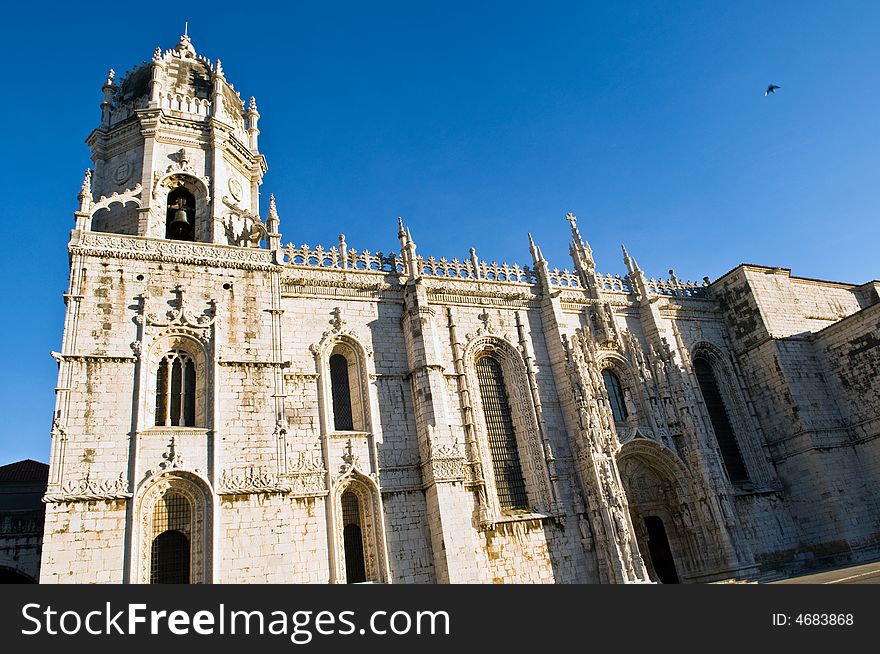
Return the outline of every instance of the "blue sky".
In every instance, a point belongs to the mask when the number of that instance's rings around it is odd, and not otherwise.
[[[351,247],[387,251],[396,247],[396,216],[404,215],[422,254],[462,258],[472,246],[482,259],[528,263],[526,232],[532,231],[553,266],[570,267],[566,211],[574,212],[603,272],[624,273],[618,245],[624,241],[649,275],[664,275],[672,266],[680,278],[715,278],[742,262],[790,267],[796,275],[861,283],[880,276],[877,263],[880,151],[880,86],[878,80],[880,4],[872,2],[382,2],[208,3],[177,12],[173,3],[145,12],[143,3],[75,3],[66,7],[19,2],[7,8],[2,41],[5,155],[1,162],[8,232],[0,244],[8,300],[0,307],[0,354],[6,364],[0,377],[0,464],[26,457],[47,461],[57,369],[48,352],[60,349],[67,273],[66,245],[83,170],[90,165],[84,138],[99,122],[100,87],[109,67],[121,73],[176,43],[186,20],[197,52],[223,60],[224,71],[245,99],[255,94],[261,113],[261,148],[270,163],[262,192],[276,194],[285,242],[332,245],[343,231]],[[763,89],[771,82],[783,87],[767,99]]]

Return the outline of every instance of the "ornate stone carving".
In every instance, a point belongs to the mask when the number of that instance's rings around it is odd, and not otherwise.
[[[239,474],[229,470],[223,470],[219,482],[218,495],[236,495],[270,493],[287,493],[291,491],[291,486],[281,481],[276,475],[264,472],[260,469],[255,469],[251,467]]]
[[[111,500],[126,499],[132,497],[132,493],[128,489],[128,483],[122,471],[116,479],[104,480],[91,479],[89,472],[84,479],[76,481],[69,481],[63,484],[58,491],[48,491],[43,499],[44,502],[55,503],[102,500]]]
[[[212,325],[216,319],[216,301],[212,299],[208,301],[209,311],[200,315],[192,314],[186,304],[185,291],[181,286],[177,286],[175,290],[178,295],[177,307],[166,312],[164,318],[159,318],[156,314],[149,312],[145,314],[147,324],[160,327],[179,326],[198,329],[203,329]]]
[[[252,270],[275,271],[277,267],[273,260],[271,252],[260,249],[166,240],[92,232],[84,232],[77,243],[69,246],[70,250],[80,254],[113,259],[157,261],[207,266],[221,265],[225,267]]]

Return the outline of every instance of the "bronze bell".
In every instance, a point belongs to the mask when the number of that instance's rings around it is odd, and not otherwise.
[[[172,221],[172,225],[178,225],[181,223],[188,225],[188,217],[183,204],[179,204]]]

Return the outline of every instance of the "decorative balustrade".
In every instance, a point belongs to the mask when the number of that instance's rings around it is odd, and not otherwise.
[[[161,106],[166,109],[195,114],[201,116],[209,116],[211,108],[211,103],[209,99],[203,99],[178,93],[164,93],[161,98]]]
[[[353,270],[387,272],[404,272],[403,262],[397,254],[393,253],[386,255],[379,251],[371,254],[367,249],[360,252],[352,248],[341,248],[334,246],[327,249],[320,245],[312,248],[305,244],[297,247],[290,243],[283,250],[287,264],[296,266],[322,268],[349,269]]]
[[[706,294],[706,289],[709,284],[708,278],[704,278],[703,282],[699,283],[691,281],[683,281],[678,279],[673,275],[668,279],[654,278],[650,278],[647,283],[649,292],[653,294],[680,297],[704,297]]]
[[[618,274],[616,275],[596,273],[595,278],[597,287],[600,291],[620,293],[630,293],[632,289],[629,277],[622,277]]]
[[[511,265],[503,263],[480,261],[473,259],[460,260],[456,258],[449,260],[445,258],[437,259],[433,256],[428,258],[418,257],[418,268],[422,275],[429,276],[462,279],[495,281],[530,285],[538,281],[535,272],[527,266]]]
[[[577,274],[569,271],[568,269],[563,269],[561,272],[557,267],[549,271],[549,282],[551,286],[554,286],[566,288],[583,288]]]
[[[320,245],[313,248],[305,244],[298,247],[289,243],[282,249],[287,265],[302,267],[394,273],[404,273],[406,269],[402,257],[396,253],[384,254],[380,251],[372,253],[368,250],[358,251],[345,245],[343,238],[339,245],[326,248]],[[537,272],[528,266],[524,266],[478,260],[475,255],[469,259],[424,257],[418,256],[416,269],[424,276],[463,280],[476,280],[509,283],[532,286],[538,282]],[[670,279],[651,278],[647,283],[648,292],[652,294],[679,297],[704,297],[709,283],[708,277],[702,283],[680,280],[671,272]],[[594,278],[599,292],[628,294],[634,291],[630,276],[597,273]],[[552,268],[547,275],[550,286],[562,289],[584,289],[578,274],[567,269]]]

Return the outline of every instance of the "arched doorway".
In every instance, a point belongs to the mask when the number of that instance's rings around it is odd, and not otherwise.
[[[137,543],[138,551],[133,562],[137,567],[134,577],[139,583],[173,584],[190,584],[209,583],[212,577],[211,568],[211,535],[212,527],[210,491],[203,480],[185,471],[174,471],[160,475],[141,492],[138,511],[140,528]]]
[[[639,439],[626,444],[621,452],[618,463],[622,481],[627,498],[639,548],[652,581],[660,583],[679,583],[687,578],[692,571],[696,552],[692,541],[695,533],[686,529],[680,516],[684,493],[673,464],[665,459],[675,456],[652,441]]]

